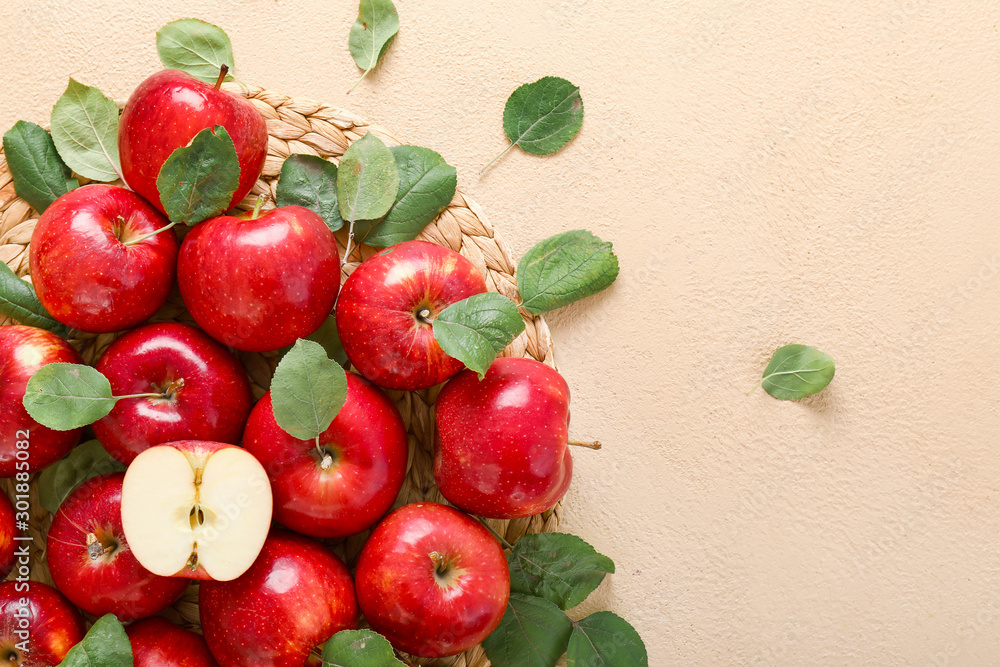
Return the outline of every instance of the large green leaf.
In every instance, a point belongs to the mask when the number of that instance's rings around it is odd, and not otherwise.
[[[51,133],[54,144],[63,160],[73,171],[87,178],[107,182],[122,177],[117,140],[119,121],[119,110],[117,104],[102,93],[99,89],[81,84],[71,78],[66,90],[53,107],[50,120]]]
[[[509,140],[530,154],[543,155],[556,152],[578,133],[583,121],[583,106],[579,88],[563,78],[547,76],[533,83],[522,85],[511,94],[505,106],[503,123],[505,132]]]
[[[348,222],[379,219],[387,213],[395,201],[399,184],[399,175],[392,151],[377,137],[370,132],[350,146],[341,158],[338,170],[337,195],[341,217]]]
[[[572,630],[572,623],[565,613],[546,599],[512,592],[504,616],[496,630],[481,643],[493,667],[553,667],[566,650]]]
[[[792,344],[777,349],[764,371],[760,386],[770,395],[781,400],[797,400],[818,392],[825,388],[835,376],[835,362],[830,356],[806,345]]]
[[[613,573],[616,569],[611,559],[599,553],[589,544],[575,535],[556,533],[527,534],[519,540],[507,556],[510,571],[512,591],[543,597],[565,610],[574,607],[585,600],[602,581],[607,573]]]
[[[122,625],[113,614],[106,614],[97,620],[80,643],[71,648],[58,667],[132,667],[134,663],[130,641]]]
[[[515,305],[508,298],[496,293],[484,293],[471,296],[443,309],[433,323],[434,337],[445,353],[462,362],[482,378],[498,354],[525,329],[525,325]]]
[[[167,68],[182,70],[203,81],[215,84],[224,64],[231,70],[235,68],[231,41],[225,31],[214,25],[193,18],[176,20],[165,25],[156,34],[157,51],[162,62]],[[234,78],[227,75],[226,80]]]
[[[610,286],[619,274],[619,263],[610,243],[604,242],[586,230],[575,230],[553,236],[537,244],[526,253],[519,263],[517,271],[517,280],[523,307],[535,314],[543,313],[569,304],[598,292]]]
[[[306,207],[318,214],[333,232],[343,227],[344,221],[340,213],[337,196],[337,166],[322,158],[312,155],[294,154],[283,161],[276,192],[276,204],[280,207],[294,205]]]
[[[68,328],[54,319],[46,310],[39,300],[32,285],[19,277],[5,264],[0,261],[0,313],[24,325],[45,329],[63,336],[68,332]]]
[[[381,635],[369,629],[360,630],[342,630],[329,639],[324,646],[322,654],[322,667],[405,667],[405,663],[395,657],[391,644]]]
[[[356,63],[365,72],[352,89],[352,91],[378,63],[398,32],[399,28],[398,12],[391,0],[361,0],[359,4],[359,14],[349,33],[349,50]]]
[[[591,615],[574,624],[567,651],[567,667],[648,667],[648,658],[645,646],[640,636],[628,622],[611,612],[603,611]]]
[[[74,447],[67,456],[45,468],[39,476],[38,486],[39,500],[43,507],[54,515],[62,503],[80,484],[95,476],[125,470],[126,466],[109,455],[98,440],[91,440]]]
[[[45,365],[33,374],[27,383],[23,404],[30,416],[43,425],[55,430],[70,430],[90,424],[107,415],[113,408],[117,400],[113,397],[110,383],[106,377],[94,368],[83,365],[58,362]]]
[[[206,129],[201,131],[194,137],[189,145],[175,149],[162,166],[157,178],[157,188],[165,211],[172,222],[184,222],[190,226],[226,211],[239,184],[240,168],[233,140],[223,126],[219,125],[212,130]]]
[[[347,381],[344,369],[337,363],[329,358],[321,345],[313,341],[300,339],[282,359],[277,366],[271,385],[271,398],[275,420],[280,427],[295,438],[306,440],[316,438],[328,428],[346,401]]]
[[[70,170],[60,157],[49,133],[37,124],[19,120],[3,137],[3,148],[7,163],[10,169],[17,195],[29,203],[38,213],[42,213],[56,198],[80,186],[78,182],[71,174]]]

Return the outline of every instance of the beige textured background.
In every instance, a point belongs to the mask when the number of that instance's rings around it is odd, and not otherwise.
[[[634,623],[647,642],[652,665],[987,665],[1000,661],[1000,514],[997,378],[1000,368],[1000,34],[997,2],[747,0],[633,3],[622,0],[398,0],[402,29],[380,68],[349,97],[343,95],[358,74],[345,46],[355,2],[247,0],[241,3],[8,0],[0,4],[0,129],[21,118],[43,122],[70,75],[121,99],[157,67],[154,30],[175,17],[198,16],[224,27],[233,39],[239,77],[274,90],[346,106],[411,142],[433,148],[459,169],[460,186],[479,202],[519,255],[548,234],[583,226],[614,242],[624,270],[611,291],[550,317],[562,371],[572,388],[575,434],[604,440],[603,452],[579,451],[564,526],[615,559],[619,570],[581,610],[612,609]],[[506,97],[517,85],[550,74],[564,76],[582,87],[586,116],[582,133],[563,151],[546,159],[513,152],[481,177],[477,170],[504,146],[500,117]],[[790,342],[813,344],[837,359],[837,376],[826,392],[801,403],[781,403],[760,392],[746,397],[775,347]]]

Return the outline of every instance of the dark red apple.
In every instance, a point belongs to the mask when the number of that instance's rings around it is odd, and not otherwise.
[[[53,519],[47,540],[47,563],[54,583],[76,606],[97,617],[112,612],[124,623],[158,613],[177,600],[189,584],[188,580],[155,575],[142,567],[131,552],[122,530],[121,511],[121,497],[124,472],[95,477],[83,483],[63,502]]]
[[[484,279],[472,263],[460,254],[444,247],[421,241],[409,241],[386,249],[362,263],[346,281],[337,302],[336,322],[341,342],[350,360],[362,375],[382,387],[401,390],[427,389],[446,380],[464,367],[463,363],[449,356],[440,348],[433,334],[433,321],[443,309],[456,302],[487,290]]]
[[[422,657],[442,657],[458,654],[478,644],[496,628],[504,615],[510,591],[508,566],[500,543],[482,524],[454,508],[434,503],[408,504],[394,511],[377,526],[363,547],[356,569],[356,582],[359,605],[372,628],[386,637],[397,649]]]
[[[141,238],[169,224],[168,220],[137,194],[124,188],[101,184],[91,184],[62,195],[45,210],[34,229],[30,245],[30,272],[39,300],[54,318],[72,328],[94,333],[115,332],[133,327],[149,319],[165,302],[173,285],[178,249],[177,238],[172,228],[148,238]]]
[[[358,612],[353,583],[347,567],[325,547],[308,538],[284,531],[274,531],[267,539],[257,559],[248,571],[235,580],[227,582],[210,581],[201,583],[199,597],[200,620],[209,648],[222,667],[303,667],[311,652],[339,630],[357,628]]]
[[[82,640],[85,634],[84,622],[78,611],[56,589],[36,581],[9,581],[0,584],[0,667],[55,667],[61,663],[70,649]]]
[[[260,352],[281,348],[309,335],[319,328],[332,309],[340,283],[338,251],[334,237],[320,217],[305,207],[289,206],[274,209],[255,219],[226,216],[211,219],[193,228],[182,244],[178,264],[178,281],[184,302],[196,322],[213,338],[239,350]]]
[[[439,490],[449,502],[470,513],[490,518],[510,518],[534,515],[553,507],[568,490],[572,474],[572,459],[568,450],[569,388],[560,373],[532,358],[496,358],[481,382],[474,371],[464,371],[447,383],[436,400],[436,422],[434,472]]]
[[[296,439],[284,431],[275,422],[270,391],[255,406],[248,421],[242,445],[259,459],[270,477],[274,499],[274,519],[295,531],[311,536],[329,538],[350,536],[369,528],[390,509],[398,494],[405,476],[408,454],[408,442],[405,428],[396,406],[383,392],[353,373],[347,373],[347,400],[329,427],[316,441]]]
[[[142,451],[155,444],[183,440],[207,440],[234,444],[238,442],[253,403],[253,399],[247,374],[235,356],[221,345],[194,327],[179,323],[159,323],[146,325],[128,332],[113,343],[98,362],[97,369],[107,377],[115,395],[162,394],[162,398],[133,398],[119,400],[111,412],[93,425],[94,433],[110,454],[127,465]]]
[[[233,140],[241,171],[239,185],[228,208],[232,208],[246,196],[260,175],[266,158],[268,138],[265,119],[249,100],[230,92],[220,90],[179,70],[164,70],[149,77],[136,88],[126,103],[120,120],[118,143],[122,170],[126,184],[163,212],[156,183],[161,167],[174,150],[188,145],[198,132],[219,125],[223,126]]]
[[[63,457],[78,443],[82,429],[56,431],[38,424],[25,410],[22,402],[28,380],[38,369],[47,364],[57,362],[82,364],[82,360],[77,352],[60,336],[38,328],[16,325],[0,326],[0,477],[12,477],[19,472],[26,473],[36,471]]]
[[[129,625],[126,629],[133,651],[134,667],[218,667],[202,636],[194,632],[179,627],[159,616],[154,616]]]
[[[13,568],[15,563],[15,538],[18,533],[15,517],[14,507],[6,493],[0,492],[0,580],[6,578]]]

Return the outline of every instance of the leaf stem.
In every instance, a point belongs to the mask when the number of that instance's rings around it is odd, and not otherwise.
[[[229,69],[228,65],[222,64],[220,67],[220,74],[214,86],[218,90],[221,86],[224,81]]]
[[[347,92],[348,95],[355,90],[358,86],[365,78],[370,71],[375,68],[370,68],[365,70],[361,77],[355,83]]]
[[[602,448],[602,444],[598,441],[586,442],[580,441],[576,441],[570,440],[567,444],[572,446],[583,447],[595,450],[599,450]]]
[[[126,247],[134,245],[174,227],[177,223],[176,221],[168,224],[154,231],[123,243]]]
[[[352,247],[352,243],[354,236],[355,219],[350,220],[347,243],[346,244],[344,257],[342,263],[342,270],[348,261],[353,248]]]
[[[496,162],[515,146],[517,142],[512,142],[505,149],[488,163],[480,170],[480,174],[481,174]]]
[[[487,522],[484,518],[476,516],[475,518],[493,534],[502,544],[504,548],[512,550],[515,547],[510,543],[487,523]]]

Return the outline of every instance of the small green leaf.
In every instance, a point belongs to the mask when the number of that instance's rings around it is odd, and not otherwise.
[[[295,438],[306,440],[316,438],[329,427],[346,400],[347,381],[344,369],[334,361],[330,360],[321,345],[317,342],[300,339],[282,359],[276,368],[271,387],[271,395],[274,417],[280,427]]]
[[[574,624],[567,651],[567,667],[648,667],[648,658],[645,646],[640,636],[628,622],[611,612],[605,611],[595,613]]]
[[[835,362],[831,357],[814,348],[798,344],[791,344],[777,349],[764,371],[762,380],[760,384],[768,394],[781,400],[797,400],[818,392],[825,388],[835,376]]]
[[[521,85],[509,97],[504,109],[503,122],[505,134],[511,143],[483,168],[483,172],[516,145],[526,152],[537,155],[546,155],[561,150],[578,132],[583,122],[583,105],[579,88],[565,79],[549,76],[532,83]]]
[[[39,300],[32,285],[19,277],[5,264],[0,261],[0,313],[24,325],[41,328],[63,336],[68,332],[68,328],[54,319],[46,310]]]
[[[512,592],[504,616],[496,630],[483,641],[482,645],[493,667],[553,667],[566,650],[572,630],[572,623],[565,613],[552,603],[545,599]]]
[[[527,534],[519,540],[507,557],[510,570],[512,591],[543,597],[565,610],[574,607],[585,600],[603,580],[606,573],[613,573],[616,569],[611,559],[599,553],[589,544],[575,535],[556,533]]]
[[[346,369],[350,364],[349,360],[340,340],[336,325],[335,316],[331,313],[316,331],[306,337],[306,340],[314,341],[320,344],[326,352],[327,356]],[[279,351],[278,357],[282,358],[294,347],[290,345]]]
[[[80,484],[96,476],[125,470],[126,466],[109,455],[98,440],[91,440],[74,447],[67,456],[45,468],[40,474],[38,484],[39,500],[43,507],[54,515],[62,503]]]
[[[156,33],[157,50],[162,63],[168,68],[181,70],[203,81],[214,84],[219,77],[222,65],[226,65],[230,70],[235,69],[231,42],[225,31],[216,26],[197,19],[180,19],[167,24]],[[233,76],[227,76],[225,80],[231,80]]]
[[[429,149],[415,146],[397,146],[391,148],[399,175],[399,186],[394,204],[382,221],[363,237],[363,242],[375,247],[386,247],[402,242],[412,240],[449,205],[456,192],[457,172],[455,168],[447,164],[439,154]]]
[[[48,132],[38,125],[24,121],[18,121],[3,137],[3,149],[13,180],[16,194],[26,201],[41,215],[56,198],[80,186],[67,165],[62,161]]]
[[[359,14],[349,33],[349,50],[357,65],[364,73],[351,89],[352,91],[378,63],[398,32],[399,28],[398,12],[391,0],[361,0],[359,4]]]
[[[435,338],[445,353],[462,362],[482,378],[498,354],[526,328],[516,306],[508,299],[498,293],[482,293],[454,303],[441,311],[432,324]]]
[[[172,222],[182,222],[193,225],[226,211],[239,184],[240,168],[233,141],[223,126],[216,125],[214,131],[207,129],[200,131],[188,146],[176,148],[164,163],[157,177],[157,186],[164,209]]]
[[[318,214],[332,231],[337,231],[343,226],[344,221],[340,213],[337,196],[337,166],[317,156],[296,154],[286,159],[282,166],[276,193],[276,204],[280,207],[294,205],[306,207]]]
[[[72,647],[58,667],[130,667],[134,666],[131,644],[123,626],[113,614],[106,614],[97,620],[80,643]]]
[[[102,93],[99,89],[81,84],[71,78],[67,88],[53,108],[50,120],[52,138],[60,156],[69,167],[78,174],[90,179],[106,182],[121,178],[121,170],[117,140],[119,121],[119,110],[117,104]]]
[[[369,629],[360,630],[341,630],[325,643],[322,654],[322,667],[405,667],[405,663],[396,658],[391,645],[383,636]]]
[[[337,191],[338,202],[341,215],[344,221],[375,220],[385,215],[394,203],[398,192],[399,176],[392,151],[377,137],[370,132],[350,146],[341,158],[338,170]]]
[[[110,384],[106,377],[94,368],[83,365],[58,362],[42,366],[28,381],[23,399],[23,405],[31,417],[43,425],[55,430],[70,430],[90,424],[107,415],[118,401],[113,396]]]
[[[591,233],[582,229],[559,234],[542,241],[530,249],[519,262],[517,273],[518,288],[522,299],[522,306],[534,314],[540,314],[569,304],[603,290],[613,283],[619,272],[618,260],[612,249],[612,244],[603,242]]]

